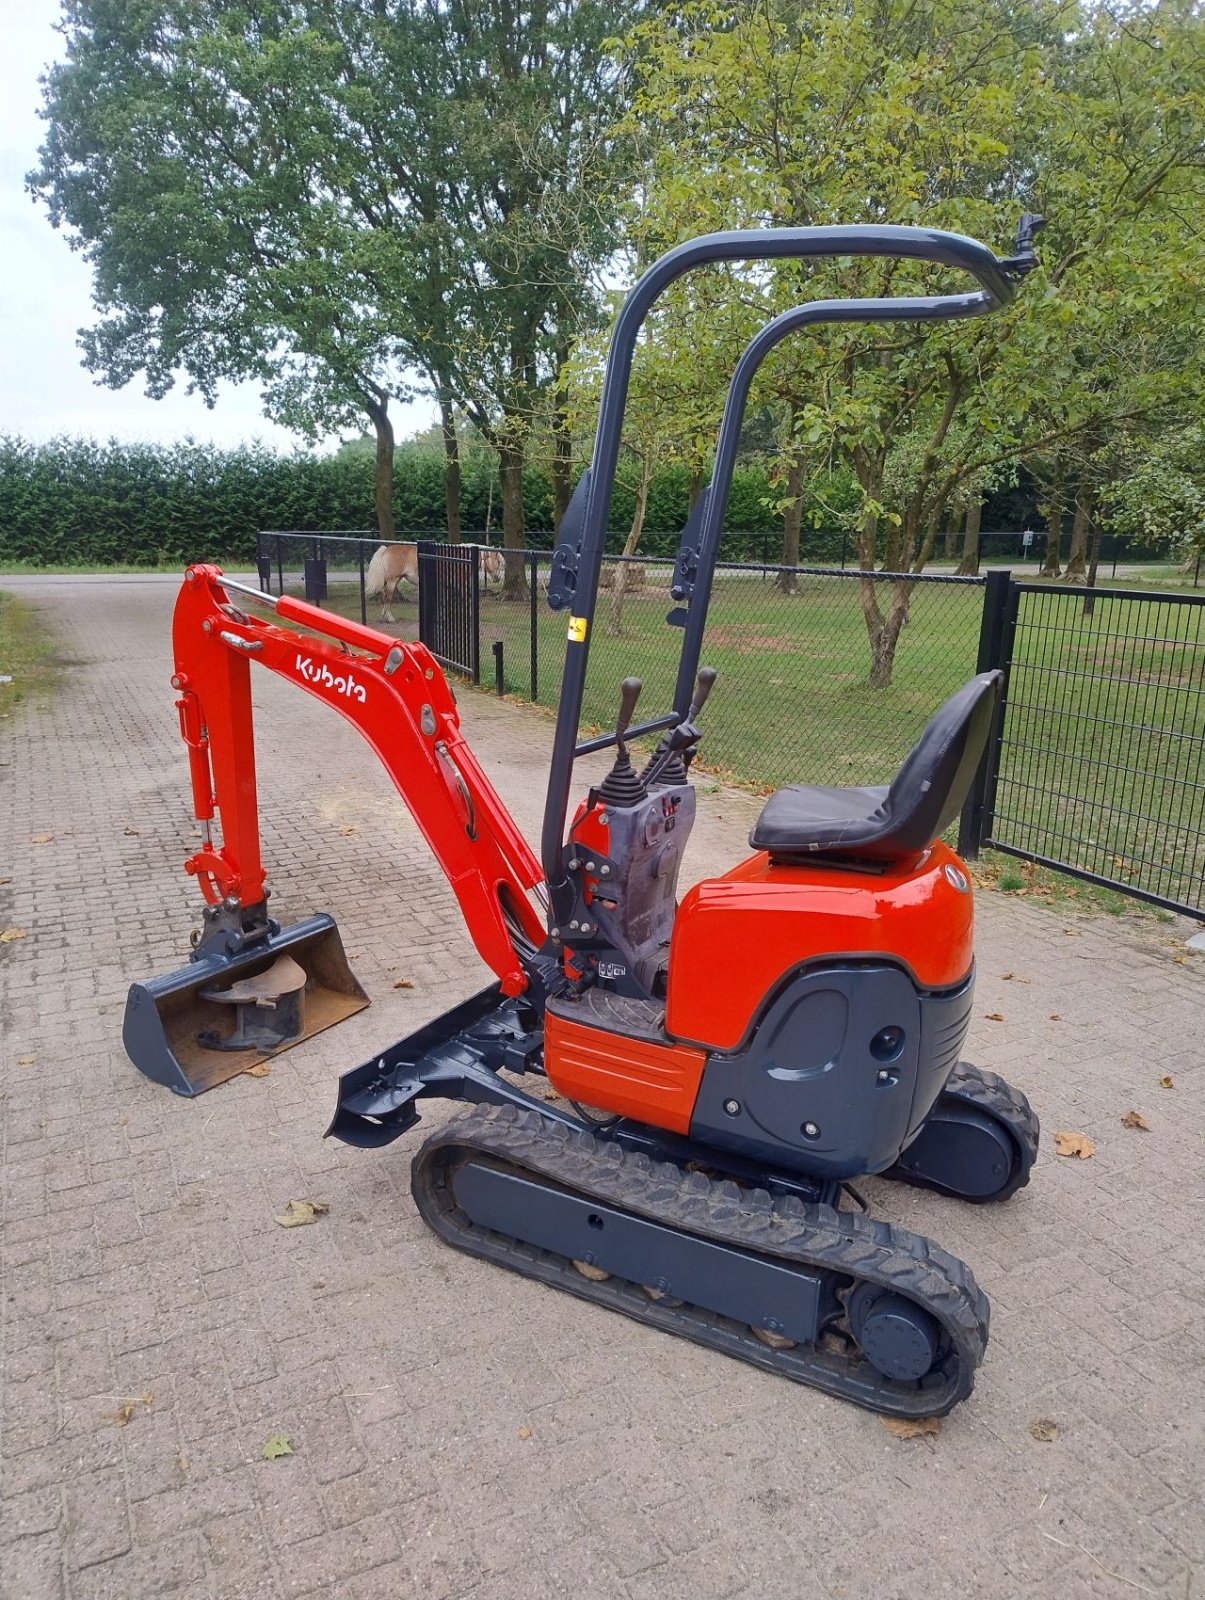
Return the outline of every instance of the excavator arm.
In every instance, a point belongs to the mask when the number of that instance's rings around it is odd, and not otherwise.
[[[539,948],[546,934],[526,891],[543,883],[543,870],[461,735],[455,700],[435,659],[422,643],[399,640],[287,596],[271,597],[225,578],[218,566],[199,564],[188,567],[175,608],[173,630],[176,702],[189,759],[195,813],[202,827],[203,843],[184,865],[197,878],[207,902],[234,910],[260,904],[265,894],[258,820],[250,674],[254,660],[342,714],[372,745],[457,895],[472,941],[509,996],[528,987],[515,939]],[[236,601],[246,594],[304,633],[247,613]],[[215,814],[220,822],[220,844],[211,835]]]

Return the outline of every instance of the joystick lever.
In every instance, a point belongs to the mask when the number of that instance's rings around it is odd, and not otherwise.
[[[627,751],[624,736],[632,720],[642,688],[641,679],[630,677],[623,680],[621,687],[621,702],[615,731],[617,752],[620,757],[626,757]]]
[[[624,736],[632,720],[642,687],[641,680],[632,676],[624,680],[621,686],[621,702],[615,730],[616,756],[612,769],[594,794],[602,804],[615,807],[631,807],[647,799],[646,787],[633,770]]]
[[[694,695],[687,713],[686,722],[693,724],[701,712],[716,680],[717,672],[715,668],[703,667],[699,671]]]

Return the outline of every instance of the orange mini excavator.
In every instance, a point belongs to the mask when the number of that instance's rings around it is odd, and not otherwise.
[[[125,1025],[126,1049],[143,1072],[191,1094],[364,1004],[328,916],[283,931],[268,917],[257,827],[249,677],[258,662],[340,712],[371,742],[449,879],[475,945],[497,981],[342,1077],[331,1134],[356,1146],[383,1146],[414,1127],[425,1099],[462,1101],[413,1157],[413,1194],[424,1219],[451,1245],[644,1322],[888,1415],[941,1415],[969,1392],[988,1337],[988,1305],[966,1266],[928,1240],[843,1205],[850,1180],[874,1173],[976,1202],[1006,1199],[1027,1181],[1037,1146],[1038,1124],[1019,1092],[958,1059],[973,1005],[972,899],[966,870],[941,838],[964,804],[994,724],[1000,675],[984,671],[940,707],[889,786],[843,789],[791,786],[770,796],[751,835],[752,855],[677,899],[678,870],[696,812],[690,770],[714,673],[698,667],[718,544],[750,382],[763,358],[787,333],[822,323],[965,319],[1007,304],[1033,257],[1035,217],[1026,216],[1010,260],[962,236],[899,226],[828,227],[712,234],[669,251],[631,289],[614,329],[592,465],[578,484],[557,540],[547,602],[568,614],[567,645],[539,859],[529,848],[461,736],[454,699],[432,653],[285,596],[273,598],[201,564],[188,569],[174,616],[175,685],[203,843],[187,864],[209,901],[201,939],[185,972],[132,987]],[[689,269],[710,262],[869,256],[939,263],[977,280],[965,293],[811,301],[770,321],[744,350],[727,395],[711,480],[682,531],[670,590],[682,648],[673,707],[636,723],[637,680],[625,680],[614,733],[580,738],[583,687],[633,348],[640,324],[662,289]],[[611,747],[615,764],[568,817],[575,757]],[[534,1073],[564,1098],[550,1103],[521,1088]],[[639,772],[627,744],[657,740]]]

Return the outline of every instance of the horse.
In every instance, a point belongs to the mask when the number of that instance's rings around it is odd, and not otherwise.
[[[417,544],[411,542],[382,544],[374,553],[366,573],[366,598],[381,597],[382,603],[381,621],[391,623],[395,620],[390,608],[396,598],[398,585],[404,580],[416,586],[418,582],[418,563]],[[486,588],[491,580],[501,584],[504,576],[503,553],[497,546],[478,546],[480,567]]]
[[[404,579],[417,587],[418,577],[417,544],[411,543],[381,544],[373,554],[366,574],[365,589],[367,599],[380,596],[382,603],[381,621],[391,623],[395,620],[390,608],[395,598],[398,584]]]

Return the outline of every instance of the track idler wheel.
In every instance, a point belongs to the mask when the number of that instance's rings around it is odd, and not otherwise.
[[[935,1319],[921,1307],[903,1295],[864,1283],[855,1289],[849,1300],[848,1315],[850,1329],[863,1355],[883,1376],[900,1381],[918,1381],[931,1369],[937,1356],[940,1342],[940,1329]]]

